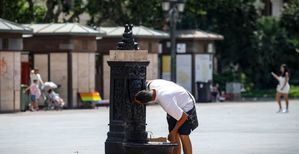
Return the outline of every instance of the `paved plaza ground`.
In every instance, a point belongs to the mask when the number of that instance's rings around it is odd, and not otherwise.
[[[290,113],[286,114],[283,113],[277,114],[275,112],[277,108],[275,102],[221,103],[197,104],[197,107],[200,124],[199,128],[194,131],[191,136],[193,146],[194,154],[299,154],[299,100],[292,100],[290,106]],[[0,154],[72,154],[76,153],[83,154],[104,154],[104,143],[106,139],[106,134],[108,130],[109,108],[102,107],[94,110],[75,110],[30,112],[9,114],[0,114]],[[163,110],[157,105],[147,107],[147,130],[152,132],[156,136],[167,136],[166,116]]]

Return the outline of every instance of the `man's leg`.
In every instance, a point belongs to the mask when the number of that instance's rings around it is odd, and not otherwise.
[[[178,133],[175,138],[175,143],[178,144],[174,149],[173,152],[173,154],[181,154],[181,146],[180,137]]]
[[[190,140],[189,135],[180,135],[180,138],[182,143],[184,154],[192,154],[192,145]]]
[[[179,135],[178,133],[175,137],[174,135],[174,140],[170,142],[174,143],[178,144],[176,145],[178,146],[174,147],[173,152],[172,154],[181,154],[181,144]],[[169,115],[167,115],[167,119],[169,132],[174,128],[177,122],[177,120],[173,118]]]

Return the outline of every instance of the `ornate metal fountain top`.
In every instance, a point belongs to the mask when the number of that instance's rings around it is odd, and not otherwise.
[[[126,24],[125,26],[125,30],[123,34],[122,41],[120,42],[118,42],[117,47],[118,50],[139,50],[138,43],[136,42],[135,41],[133,37],[133,33],[132,28],[133,30],[133,24]]]

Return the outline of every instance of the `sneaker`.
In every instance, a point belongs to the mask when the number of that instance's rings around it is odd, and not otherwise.
[[[290,110],[286,109],[281,112],[285,113],[288,113],[289,111]]]
[[[282,110],[283,109],[278,109],[280,110],[276,111],[276,113],[280,113]]]

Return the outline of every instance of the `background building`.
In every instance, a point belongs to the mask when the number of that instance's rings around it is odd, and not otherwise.
[[[176,66],[177,72],[177,83],[184,87],[188,90],[195,94],[196,94],[196,88],[195,83],[199,81],[204,82],[212,81],[213,80],[212,76],[215,64],[218,60],[214,58],[215,48],[215,41],[222,40],[224,39],[223,36],[217,34],[205,32],[200,30],[178,30],[176,37],[176,47],[177,61]],[[170,66],[171,62],[170,53],[171,47],[169,38],[162,41],[162,49],[160,59],[160,70],[161,68],[160,78],[170,80]]]
[[[20,92],[21,87],[20,83],[21,77],[21,53],[23,49],[23,43],[22,34],[32,34],[32,29],[13,22],[8,21],[0,18],[0,112],[13,112],[20,111],[20,97],[21,90]]]
[[[83,92],[91,92],[95,91],[95,53],[97,50],[96,37],[102,35],[101,33],[91,28],[75,23],[55,24],[51,23],[49,24],[39,24],[25,25],[31,27],[34,31],[33,36],[27,37],[24,38],[24,48],[27,52],[22,53],[22,68],[29,67],[34,68],[38,68],[44,81],[51,81],[60,85],[61,85],[60,94],[70,108],[78,107],[79,105],[78,93]],[[24,83],[29,79],[23,79]]]
[[[31,69],[38,68],[44,82],[51,81],[61,86],[59,90],[60,95],[67,103],[67,108],[76,108],[81,106],[78,93],[85,92],[91,92],[98,91],[105,99],[109,99],[110,83],[110,69],[107,63],[109,59],[109,50],[115,50],[118,42],[121,41],[124,27],[101,27],[96,30],[76,23],[71,23],[57,24],[53,23],[45,24],[39,24],[21,25],[1,19],[0,30],[0,62],[1,74],[0,83],[1,89],[0,94],[0,111],[20,111],[20,88],[21,84],[29,85],[29,74]],[[178,83],[194,93],[195,91],[195,82],[212,80],[213,62],[215,62],[213,54],[215,52],[214,41],[224,39],[219,35],[197,30],[185,30],[177,32],[177,75]],[[169,80],[170,72],[170,46],[168,33],[151,29],[143,26],[137,26],[133,28],[133,34],[139,45],[140,50],[149,50],[148,59],[150,63],[147,69],[147,79],[165,78]]]

